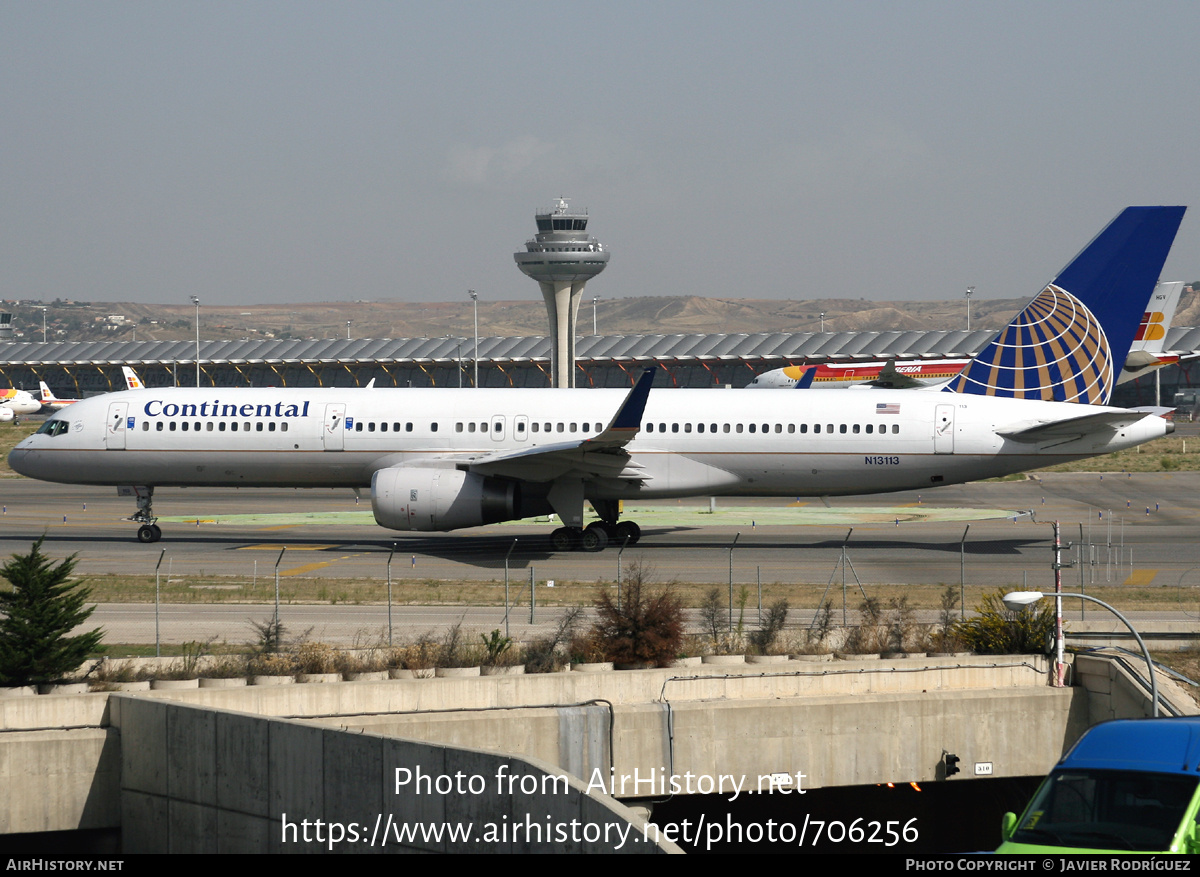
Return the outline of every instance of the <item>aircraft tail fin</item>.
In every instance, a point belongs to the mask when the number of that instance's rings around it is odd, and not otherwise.
[[[48,386],[44,381],[40,381],[40,401],[44,403],[58,401]]]
[[[1182,207],[1129,207],[1124,210],[971,361],[959,376],[942,388],[946,392],[1107,405],[1139,324],[1186,209]]]
[[[818,366],[811,366],[803,370],[795,385],[795,389],[809,389],[812,385],[818,370]]]
[[[1171,326],[1176,308],[1179,302],[1184,284],[1182,281],[1158,282],[1152,295],[1148,306],[1137,329],[1131,350],[1155,354],[1161,353],[1164,347],[1166,335]]]
[[[132,390],[137,389],[145,389],[145,386],[133,369],[127,366],[123,366],[122,370],[128,389]]]

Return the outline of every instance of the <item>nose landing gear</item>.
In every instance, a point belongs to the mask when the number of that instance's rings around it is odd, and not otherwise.
[[[135,495],[137,499],[137,511],[126,520],[140,524],[137,534],[137,540],[141,543],[153,543],[159,541],[162,535],[161,529],[156,523],[157,519],[154,515],[152,510],[153,486],[136,486],[131,488],[125,487],[118,488],[118,495],[123,496]]]

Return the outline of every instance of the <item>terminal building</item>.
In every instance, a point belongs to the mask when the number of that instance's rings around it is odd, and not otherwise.
[[[583,336],[575,338],[575,387],[629,387],[646,366],[656,366],[664,372],[655,385],[662,387],[744,387],[758,374],[788,365],[971,356],[992,338],[995,330],[941,331]],[[376,387],[454,387],[472,384],[474,338],[451,338],[212,341],[200,343],[200,384],[218,387],[254,386],[323,387],[364,386],[373,379]],[[55,394],[69,399],[125,389],[121,366],[132,366],[148,387],[194,384],[196,349],[194,341],[92,342],[0,343],[0,387],[36,388],[44,380]],[[479,338],[479,385],[487,387],[553,387],[553,354],[551,338],[537,336]],[[1114,405],[1155,405],[1155,377],[1149,375],[1117,388]],[[1193,388],[1192,362],[1160,370],[1162,403],[1170,405],[1175,393]],[[1167,336],[1166,351],[1187,355],[1200,349],[1200,328],[1173,327]]]

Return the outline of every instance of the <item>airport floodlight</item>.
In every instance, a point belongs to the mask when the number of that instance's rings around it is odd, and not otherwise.
[[[200,388],[200,345],[199,322],[199,311],[200,301],[197,296],[193,295],[189,297],[195,308],[195,354],[196,376],[196,387]]]
[[[479,384],[479,342],[478,319],[478,293],[474,290],[468,290],[468,294],[471,299],[473,304],[474,320],[474,352],[473,356],[474,366],[473,387],[478,388]]]
[[[1042,592],[1032,591],[1020,591],[1005,594],[1002,599],[1006,606],[1014,611],[1023,608],[1040,600],[1045,596]]]
[[[1114,607],[1107,603],[1094,597],[1080,593],[1066,592],[1051,594],[1035,591],[1015,591],[1002,596],[1002,600],[1007,607],[1015,611],[1035,603],[1047,596],[1060,597],[1072,597],[1095,603],[1107,609],[1125,624],[1139,644],[1148,668],[1148,674],[1151,688],[1152,708],[1152,716],[1157,718],[1159,697],[1153,661],[1143,640],[1130,621]]]

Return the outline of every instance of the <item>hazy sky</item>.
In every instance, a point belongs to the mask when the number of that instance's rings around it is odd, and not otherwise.
[[[1189,204],[1165,279],[1200,279],[1200,2],[865,2],[428,2],[83,2],[0,0],[1,297],[169,302],[260,303],[362,299],[457,300],[474,287],[485,300],[538,297],[511,257],[534,232],[533,213],[563,195],[592,214],[591,231],[612,250],[610,266],[588,289],[604,297],[687,294],[734,298],[959,298],[970,284],[981,298],[1033,295],[1126,204]]]

